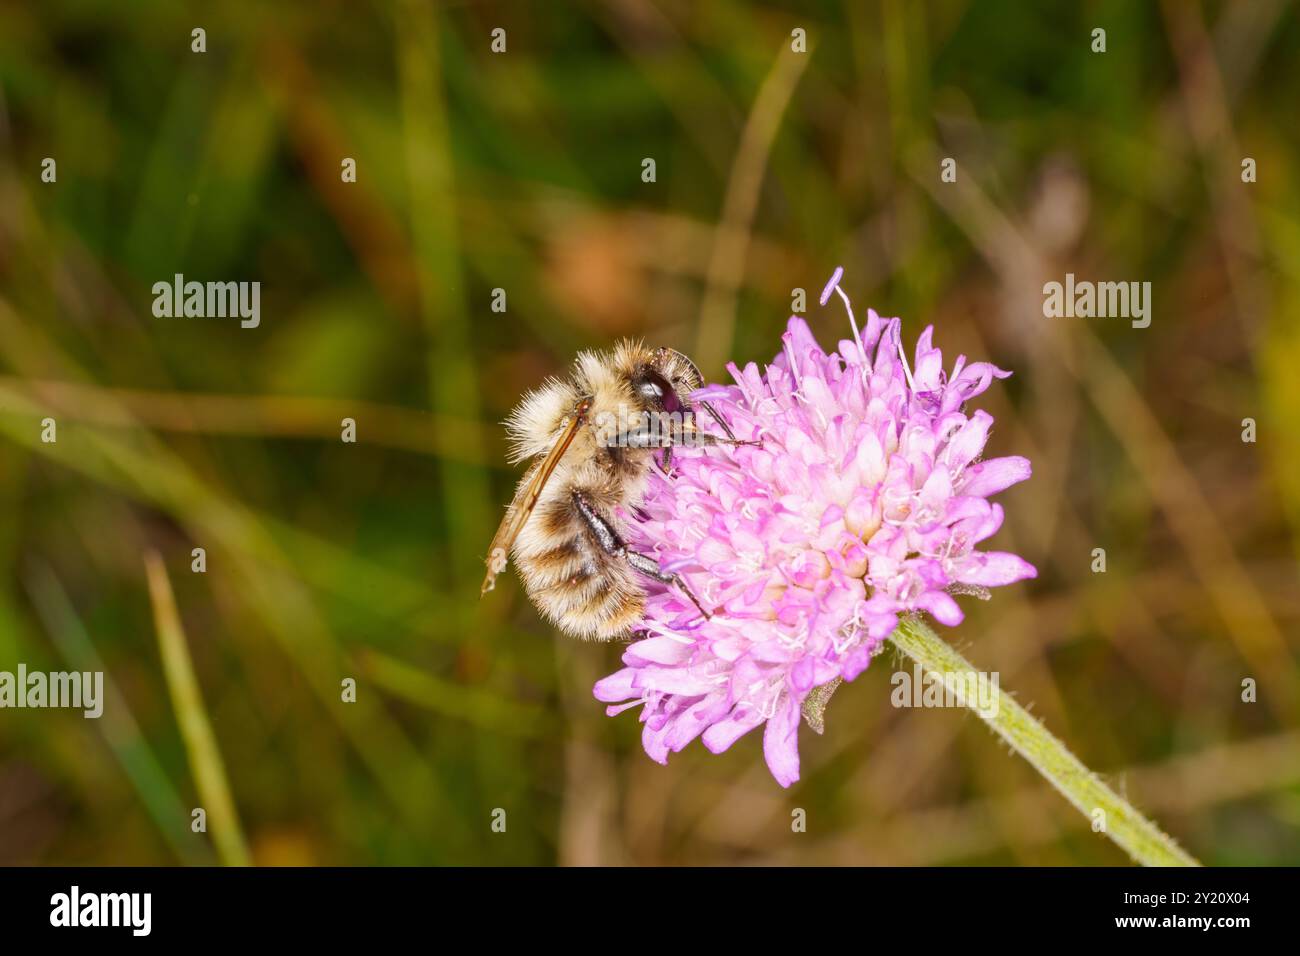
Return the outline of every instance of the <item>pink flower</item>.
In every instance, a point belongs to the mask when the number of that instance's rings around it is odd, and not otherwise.
[[[740,438],[761,439],[761,445],[681,451],[668,479],[655,472],[638,515],[626,515],[628,546],[656,556],[664,569],[679,572],[713,615],[706,620],[679,589],[649,583],[643,638],[627,647],[622,669],[598,682],[593,690],[611,715],[641,705],[644,749],[661,764],[697,737],[715,754],[762,724],[766,762],[777,781],[787,787],[799,778],[797,734],[805,704],[815,705],[840,679],[850,681],[864,670],[904,613],[923,611],[949,627],[963,620],[953,592],[976,591],[1033,577],[1036,569],[1015,554],[975,549],[1001,527],[1003,510],[987,498],[1030,475],[1030,462],[1018,456],[979,461],[993,420],[981,409],[968,416],[962,406],[1007,373],[986,362],[967,365],[962,355],[947,374],[929,328],[920,335],[911,369],[902,353],[899,319],[883,320],[872,310],[861,333],[839,283],[838,268],[820,300],[838,292],[848,309],[854,335],[826,354],[801,318],[790,317],[781,352],[767,368],[728,366],[736,384],[700,390]],[[700,428],[718,430],[704,415]],[[819,710],[808,716],[819,727]]]

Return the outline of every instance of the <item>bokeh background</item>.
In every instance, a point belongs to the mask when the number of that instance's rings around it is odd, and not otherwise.
[[[857,306],[903,316],[909,340],[932,322],[944,352],[989,359],[1017,373],[979,400],[999,421],[988,454],[1029,454],[1036,475],[1000,497],[1009,519],[996,542],[1036,563],[1040,579],[974,602],[954,642],[1207,864],[1300,864],[1300,374],[1300,182],[1296,166],[1300,23],[1294,3],[755,3],[624,0],[607,3],[182,3],[0,2],[0,669],[105,669],[112,693],[101,721],[67,711],[0,711],[0,863],[426,864],[1116,864],[1125,858],[971,715],[890,707],[891,654],[834,697],[822,738],[802,731],[803,781],[784,792],[767,775],[756,733],[717,757],[695,744],[661,768],[641,752],[635,715],[607,718],[589,688],[617,665],[619,648],[561,640],[536,614],[511,574],[480,603],[481,557],[515,481],[498,423],[523,390],[564,369],[576,351],[632,335],[690,352],[713,379],[728,360],[769,360],[799,287],[808,290],[810,324],[827,343],[844,335],[843,314],[814,300],[837,263]],[[1153,283],[1153,323],[1142,331],[1121,319],[1044,319],[1041,284],[1065,276]],[[152,317],[153,282],[186,278],[262,282],[261,323]],[[208,833],[190,832],[194,806],[209,809]],[[940,182],[940,159],[957,159],[958,182]],[[57,159],[57,183],[40,182],[42,158]],[[342,678],[357,679],[357,703],[340,702]],[[358,182],[341,183],[342,158],[356,158]],[[192,548],[206,548],[207,573],[191,573]],[[190,52],[192,28],[206,29],[207,53]],[[339,440],[343,417],[356,419],[356,444]],[[792,809],[807,810],[807,833],[791,833]],[[1241,182],[1242,158],[1256,159],[1258,182]],[[43,418],[57,419],[57,443],[41,442]],[[1091,52],[1093,28],[1107,30],[1106,53]],[[1242,419],[1257,421],[1258,442],[1242,442]],[[506,29],[507,52],[490,52],[495,27]],[[492,289],[506,289],[507,312],[491,311]],[[791,51],[794,29],[806,30],[808,53]],[[161,557],[151,593],[145,555]]]

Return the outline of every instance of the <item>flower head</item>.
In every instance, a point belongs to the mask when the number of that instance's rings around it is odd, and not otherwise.
[[[872,310],[860,331],[836,270],[820,301],[838,292],[848,310],[854,335],[828,354],[818,345],[803,319],[791,316],[780,353],[767,368],[728,366],[735,385],[710,385],[696,393],[726,419],[738,438],[761,440],[759,445],[716,448],[675,457],[672,477],[653,476],[637,515],[626,515],[628,546],[656,557],[665,571],[679,572],[712,615],[706,619],[678,588],[656,585],[649,588],[642,639],[627,647],[622,669],[595,684],[595,697],[610,704],[609,715],[641,705],[644,750],[659,763],[697,737],[715,754],[764,724],[764,753],[771,773],[785,787],[799,778],[797,731],[807,706],[811,725],[820,730],[820,707],[837,682],[857,678],[906,612],[924,611],[944,625],[957,625],[964,615],[952,595],[1033,578],[1036,569],[1014,554],[975,549],[1000,528],[1004,512],[987,498],[1030,475],[1025,457],[979,460],[994,419],[982,410],[966,415],[964,404],[1010,372],[959,357],[949,374],[927,328],[918,339],[912,366],[903,354],[899,319],[883,320]]]

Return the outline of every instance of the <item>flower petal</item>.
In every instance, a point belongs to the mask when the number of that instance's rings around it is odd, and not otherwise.
[[[1037,576],[1036,568],[1016,555],[1004,552],[976,552],[971,555],[956,579],[960,582],[988,587],[1005,585]]]
[[[775,715],[768,720],[764,736],[764,756],[770,771],[781,786],[788,787],[799,779],[799,758],[797,744],[797,737],[801,708],[792,696],[787,695]]]
[[[971,496],[988,497],[1030,477],[1032,472],[1031,464],[1028,459],[1020,456],[1009,456],[982,461],[969,465],[963,473],[960,489],[961,494]]]

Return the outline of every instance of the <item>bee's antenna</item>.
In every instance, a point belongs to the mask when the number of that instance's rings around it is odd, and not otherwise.
[[[704,385],[704,379],[698,367],[690,357],[679,351],[671,348],[661,347],[660,351],[675,356],[686,365],[694,376],[698,387]]]

